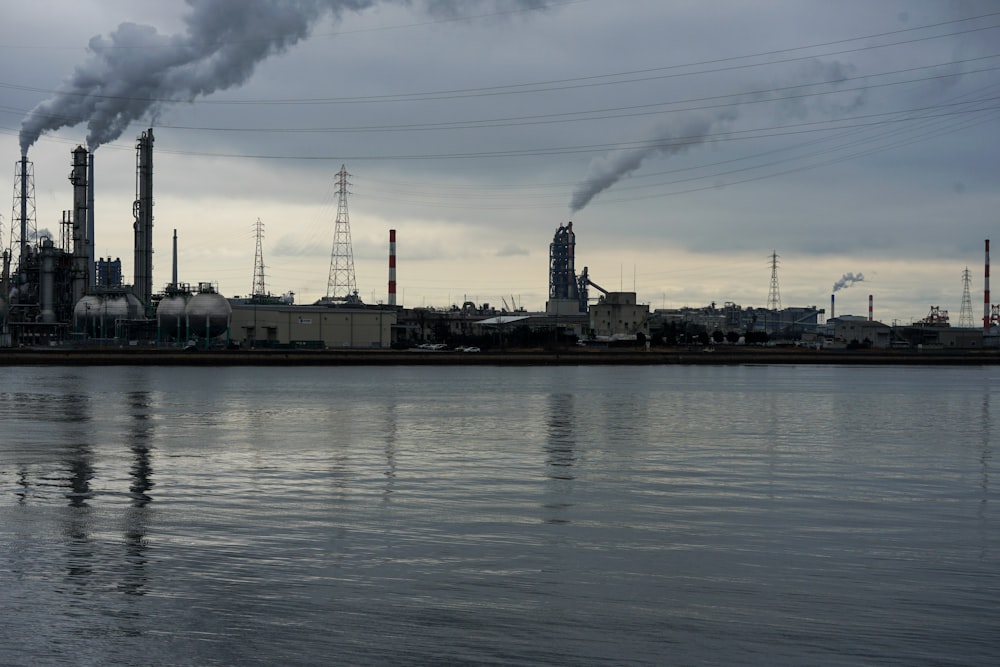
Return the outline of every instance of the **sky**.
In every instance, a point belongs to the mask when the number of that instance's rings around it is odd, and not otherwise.
[[[6,3],[0,54],[0,192],[12,193],[10,209],[0,201],[0,246],[10,245],[16,166],[25,147],[34,173],[36,229],[58,239],[63,210],[72,209],[71,152],[77,145],[95,147],[95,243],[97,256],[119,258],[131,283],[137,137],[149,127],[154,133],[154,289],[171,282],[173,232],[177,231],[179,281],[214,283],[226,297],[246,296],[253,288],[258,219],[267,291],[307,304],[327,295],[338,205],[336,175],[343,165],[350,175],[347,203],[358,294],[367,304],[387,301],[389,229],[397,230],[397,301],[407,307],[483,304],[542,310],[548,293],[548,247],[559,225],[574,222],[577,268],[606,290],[632,291],[653,309],[716,305],[770,306],[775,269],[780,305],[829,307],[836,293],[836,314],[866,315],[871,294],[876,320],[909,324],[937,306],[959,325],[968,268],[972,323],[982,323],[984,242],[995,233],[1000,201],[1000,4],[987,1],[829,1],[493,0],[382,2],[374,0],[53,0],[43,3]]]

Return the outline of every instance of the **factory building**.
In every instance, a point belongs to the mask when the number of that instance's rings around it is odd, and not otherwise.
[[[641,305],[636,303],[636,292],[611,292],[600,298],[598,302],[590,307],[590,331],[592,336],[598,340],[605,339],[636,339],[640,333],[644,337],[649,336],[649,305]]]
[[[81,145],[72,150],[72,168],[69,179],[73,189],[73,209],[62,220],[64,229],[59,242],[34,232],[33,176],[26,155],[16,165],[15,211],[21,211],[14,225],[16,240],[4,254],[0,308],[0,346],[48,346],[64,344],[156,343],[173,341],[184,345],[191,339],[223,341],[229,329],[230,306],[210,283],[201,283],[195,292],[176,282],[176,246],[174,280],[163,295],[152,293],[153,184],[153,133],[151,128],[141,133],[136,145],[137,194],[131,208],[134,216],[134,284],[123,284],[120,258],[95,260],[94,155]]]
[[[388,348],[392,345],[398,309],[375,306],[258,304],[252,300],[230,300],[232,311],[230,332],[231,340],[242,348],[274,347],[368,349]]]

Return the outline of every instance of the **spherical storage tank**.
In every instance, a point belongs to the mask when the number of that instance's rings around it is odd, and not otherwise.
[[[186,292],[170,294],[161,299],[157,306],[156,315],[160,335],[165,338],[178,340],[184,338],[187,334],[187,327],[185,313],[191,294]]]
[[[217,293],[210,286],[199,285],[199,292],[191,297],[187,304],[185,311],[189,336],[200,338],[213,338],[227,332],[230,326],[232,309],[225,297]]]
[[[115,293],[86,295],[79,300],[74,308],[74,330],[78,332],[86,332],[90,337],[105,338],[112,338],[117,336],[117,325],[120,320],[130,320],[141,319],[143,315],[143,307],[138,298],[130,292],[117,292]]]

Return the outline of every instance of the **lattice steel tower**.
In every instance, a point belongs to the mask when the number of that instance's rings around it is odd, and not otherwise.
[[[781,303],[779,290],[777,269],[779,264],[778,260],[779,256],[775,253],[777,252],[773,250],[770,258],[771,270],[770,291],[769,289],[768,306],[768,310],[781,310]]]
[[[963,280],[963,292],[958,327],[974,327],[975,323],[973,319],[971,298],[970,293],[970,289],[971,273],[967,266],[962,274]]]
[[[33,163],[28,161],[25,155],[15,163],[14,190],[14,201],[10,224],[10,247],[11,255],[17,258],[20,267],[24,260],[27,249],[37,237],[37,229],[35,215],[35,199],[33,167]]]
[[[262,248],[262,242],[264,234],[264,225],[259,217],[254,226],[256,241],[253,284],[251,296],[262,296],[266,295],[265,280],[265,271]]]
[[[341,300],[348,300],[355,297],[357,292],[347,203],[348,172],[343,164],[341,170],[336,174],[338,190],[338,207],[335,228],[334,242],[332,251],[326,298]]]

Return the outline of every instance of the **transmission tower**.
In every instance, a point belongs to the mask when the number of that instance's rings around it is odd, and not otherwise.
[[[262,249],[262,242],[264,234],[264,223],[258,218],[254,226],[256,238],[256,245],[254,269],[253,286],[251,293],[252,296],[263,296],[266,294],[265,281],[265,272]]]
[[[768,310],[781,310],[781,303],[779,290],[777,269],[779,264],[778,259],[779,257],[774,250],[770,258],[771,273],[770,287],[768,301]]]
[[[327,291],[327,297],[331,299],[348,300],[355,297],[357,292],[356,285],[347,202],[348,172],[343,164],[341,170],[336,174],[338,191],[338,206]]]
[[[23,156],[15,165],[13,208],[10,223],[10,249],[12,257],[17,257],[19,262],[23,262],[26,250],[37,237],[37,229],[35,215],[35,201],[33,163]]]
[[[962,274],[963,280],[963,293],[960,312],[959,323],[959,327],[974,327],[975,325],[973,318],[970,290],[971,273],[967,266]]]

